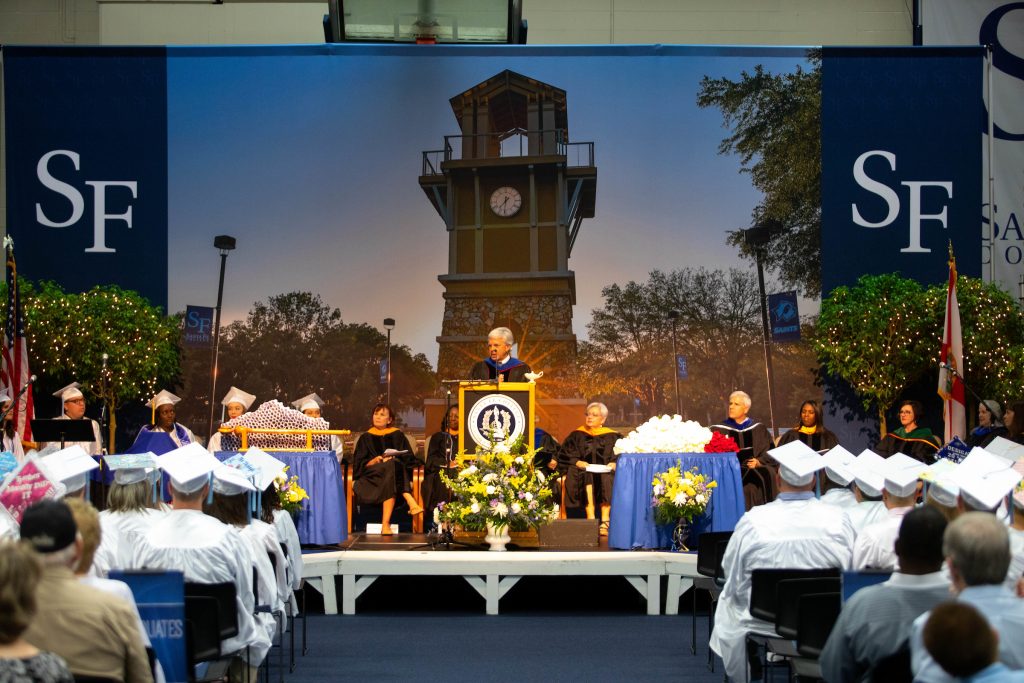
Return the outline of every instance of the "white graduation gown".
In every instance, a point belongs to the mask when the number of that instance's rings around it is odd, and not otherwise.
[[[855,535],[848,518],[842,510],[813,498],[786,499],[789,494],[782,493],[774,502],[752,508],[739,520],[725,552],[723,563],[726,580],[717,609],[709,647],[723,658],[727,675],[736,683],[747,683],[745,639],[747,632],[774,633],[774,625],[751,617],[749,610],[752,570],[764,568],[849,568]]]
[[[889,570],[898,570],[898,564],[894,546],[904,516],[915,508],[911,506],[888,509],[886,517],[879,521],[864,527],[857,536],[853,551],[852,568],[857,571],[862,571],[866,569]]]
[[[275,527],[259,519],[253,519],[248,527],[243,531],[243,535],[248,534],[255,536],[261,543],[266,553],[274,557],[273,566],[275,574],[275,589],[278,600],[277,607],[283,609],[283,605],[288,601],[292,594],[289,576],[289,570],[285,553],[281,546],[281,541]]]
[[[1024,531],[1010,527],[1008,529],[1011,555],[1011,559],[1004,585],[1011,591],[1016,592],[1017,581],[1024,576]]]
[[[211,453],[215,453],[221,451],[221,442],[223,435],[221,432],[217,431],[212,434],[209,439],[207,445],[207,450]]]
[[[299,538],[291,515],[283,510],[273,510],[273,517],[274,525],[279,537],[287,549],[287,559],[289,566],[289,575],[292,591],[298,590],[302,587],[303,565],[302,551]],[[299,611],[293,591],[289,596],[293,615]]]
[[[246,548],[248,554],[250,566],[255,568],[255,576],[258,599],[258,606],[269,606],[271,612],[263,611],[259,612],[255,618],[258,625],[265,631],[267,638],[272,641],[277,630],[275,618],[272,612],[283,611],[283,605],[279,597],[274,569],[271,564],[267,550],[260,535],[251,531],[251,526],[237,528]]]
[[[827,491],[820,498],[821,502],[841,508],[846,509],[850,509],[857,505],[856,495],[848,488],[835,488]]]
[[[253,618],[254,600],[250,551],[237,530],[204,513],[194,510],[173,510],[162,518],[154,522],[144,534],[131,536],[132,553],[131,568],[153,568],[183,571],[186,582],[213,583],[231,582],[235,584],[239,631],[237,635],[222,642],[222,653],[237,653],[243,657],[245,647],[250,646],[249,666],[259,666],[272,645],[264,630],[257,627]]]
[[[131,557],[131,548],[128,539],[131,534],[144,534],[155,521],[166,515],[166,511],[147,508],[139,511],[123,512],[114,512],[106,510],[99,513],[101,533],[101,542],[95,553],[91,574],[104,578],[110,570],[126,568],[129,564]]]
[[[887,511],[882,501],[863,501],[845,510],[856,533],[860,533],[865,527],[876,522],[881,521],[886,517]]]
[[[2,434],[2,452],[11,452],[19,463],[23,462],[25,458],[25,454],[23,448],[20,435],[15,431],[13,438],[8,438],[6,434]]]

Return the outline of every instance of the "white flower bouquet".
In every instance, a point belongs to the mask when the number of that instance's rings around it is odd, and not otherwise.
[[[713,436],[711,430],[694,421],[683,421],[680,415],[664,415],[659,417],[653,417],[616,443],[614,450],[615,454],[630,453],[686,453],[703,452]]]

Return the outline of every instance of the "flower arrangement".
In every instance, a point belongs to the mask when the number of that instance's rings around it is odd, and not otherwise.
[[[615,454],[628,453],[681,453],[704,452],[705,446],[713,439],[713,433],[707,428],[694,421],[683,421],[680,415],[665,415],[658,417],[654,417],[638,427],[616,443],[614,450]]]
[[[704,446],[704,452],[709,453],[735,453],[739,451],[739,447],[736,441],[732,438],[716,432],[712,435],[711,440]]]
[[[301,511],[302,507],[302,501],[310,499],[308,493],[299,484],[298,476],[294,475],[288,478],[287,473],[287,466],[284,471],[276,477],[274,482],[277,489],[279,500],[282,508],[290,514],[295,514]]]
[[[652,482],[652,507],[654,508],[656,521],[662,524],[675,522],[684,518],[688,523],[704,512],[711,499],[712,493],[717,486],[717,482],[710,480],[695,467],[688,471],[681,471],[681,463],[655,475]]]
[[[558,516],[558,506],[552,499],[552,493],[544,474],[533,467],[534,452],[529,452],[519,440],[508,447],[503,446],[488,451],[478,450],[475,460],[465,467],[453,478],[442,471],[441,477],[452,492],[452,500],[448,503],[440,503],[433,513],[434,523],[444,523],[458,526],[467,531],[484,531],[489,523],[494,528],[506,528],[512,531],[522,531],[540,526]],[[460,466],[470,460],[464,452],[457,455]]]

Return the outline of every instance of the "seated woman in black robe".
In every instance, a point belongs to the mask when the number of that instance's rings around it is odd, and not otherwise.
[[[900,404],[899,413],[900,427],[890,432],[880,440],[874,449],[876,453],[886,458],[895,453],[900,452],[927,464],[932,464],[940,445],[939,440],[928,427],[918,427],[918,421],[923,418],[923,407],[920,402],[913,400],[907,400]]]
[[[427,525],[432,524],[432,513],[440,502],[450,502],[451,492],[439,475],[443,471],[451,478],[457,477],[459,469],[456,458],[458,453],[459,419],[458,405],[450,407],[442,421],[441,431],[434,433],[430,438],[427,449],[422,487],[422,495],[426,511],[428,512]]]
[[[416,502],[412,494],[412,470],[415,465],[415,459],[409,451],[409,443],[405,434],[393,426],[394,419],[392,410],[385,404],[376,404],[372,414],[373,426],[360,436],[355,446],[353,456],[353,489],[358,501],[365,504],[383,504],[381,535],[391,535],[390,518],[397,500],[401,496],[407,502],[410,515],[422,514],[423,510]]]
[[[735,440],[739,449],[737,454],[739,458],[745,505],[745,509],[749,510],[754,506],[772,502],[775,497],[775,475],[778,469],[778,464],[767,452],[772,446],[773,440],[771,434],[765,425],[752,419],[748,415],[752,402],[748,394],[742,391],[735,391],[729,396],[728,417],[722,423],[710,426],[710,430]]]
[[[560,445],[554,437],[540,427],[534,427],[534,446],[537,450],[534,457],[534,467],[536,471],[543,473],[547,486],[552,491],[552,500],[561,505],[562,501],[560,478],[566,474],[566,467],[559,460]]]
[[[822,454],[839,444],[836,436],[822,424],[822,410],[814,400],[806,400],[801,407],[799,425],[779,437],[777,445],[781,446],[792,441],[799,440],[815,451]]]
[[[617,432],[603,426],[609,411],[604,404],[595,402],[588,405],[585,414],[585,423],[569,434],[562,445],[560,458],[567,469],[567,477],[565,487],[565,507],[579,508],[584,505],[588,519],[596,519],[596,508],[600,505],[601,535],[607,535],[610,512],[616,455],[613,450],[616,442],[623,437]],[[587,472],[588,465],[605,466],[609,472]]]
[[[1004,423],[1007,429],[1007,438],[1014,442],[1024,444],[1024,401],[1015,401],[1008,404],[1004,412]]]
[[[987,399],[978,404],[978,425],[971,431],[966,440],[967,446],[984,448],[998,436],[1006,438],[1008,435],[1008,431],[1002,420],[1003,412],[998,401],[991,399]]]

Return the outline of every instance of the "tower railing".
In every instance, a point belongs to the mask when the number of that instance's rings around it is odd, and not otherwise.
[[[518,128],[509,131],[467,135],[445,135],[443,149],[422,151],[422,176],[443,175],[441,164],[448,161],[495,158],[509,158],[540,155],[556,155],[565,156],[568,167],[589,167],[594,165],[594,142],[568,142],[564,139],[565,133],[560,129],[529,130]]]

